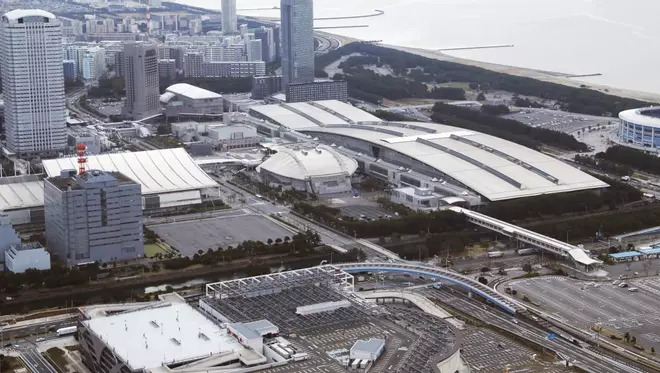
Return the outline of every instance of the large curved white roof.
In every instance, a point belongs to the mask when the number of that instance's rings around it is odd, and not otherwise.
[[[105,171],[118,171],[142,186],[142,194],[150,194],[174,192],[217,187],[217,183],[212,179],[200,168],[183,148],[107,154],[89,156],[87,160],[87,168]],[[52,159],[43,161],[44,170],[49,177],[59,176],[62,170],[77,169],[77,158],[68,158]]]
[[[357,161],[338,153],[333,149],[325,145],[321,145],[314,149],[298,150],[283,148],[277,149],[277,153],[269,158],[256,169],[259,171],[263,169],[272,173],[280,176],[298,180],[303,180],[314,177],[345,174],[351,175],[358,169]]]
[[[660,118],[647,115],[643,115],[645,111],[653,110],[659,112],[660,112],[660,107],[646,107],[648,108],[634,109],[623,111],[619,113],[619,118],[625,121],[640,125],[652,127],[656,127],[660,128]]]
[[[27,182],[21,182],[4,184],[0,185],[0,211],[5,211],[15,209],[21,209],[39,206],[43,206],[44,202],[44,188],[43,181],[29,181]]]
[[[222,95],[216,93],[202,88],[185,83],[178,83],[168,87],[165,91],[193,99],[213,99],[222,98]]]
[[[334,142],[335,138],[348,138],[367,142],[376,147],[381,148],[381,157],[386,148],[423,163],[457,181],[492,201],[539,195],[608,187],[606,183],[559,160],[518,144],[496,137],[455,127],[432,123],[382,123],[378,125],[342,125],[301,129],[297,131]]]
[[[55,15],[49,12],[43,10],[37,9],[18,9],[7,12],[2,16],[10,20],[16,20],[25,17],[43,17],[51,19],[56,19]]]

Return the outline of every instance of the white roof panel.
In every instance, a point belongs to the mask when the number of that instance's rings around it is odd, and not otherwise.
[[[212,179],[200,168],[183,148],[155,150],[152,151],[118,153],[88,156],[87,161],[87,169],[97,169],[105,171],[115,171],[120,172],[132,180],[142,185],[142,194],[154,194],[217,187],[217,183]],[[77,158],[62,158],[43,161],[44,170],[49,177],[59,176],[62,170],[71,169],[77,169]]]
[[[43,181],[31,181],[27,182],[7,184],[0,185],[0,211],[41,206],[44,204],[44,200]]]
[[[216,93],[202,88],[185,83],[180,83],[169,86],[165,91],[193,99],[213,99],[222,98],[222,95]]]
[[[253,106],[249,108],[257,112],[265,117],[269,118],[283,126],[294,130],[303,128],[318,127],[318,124],[302,116],[279,105],[263,105],[261,106]]]
[[[356,171],[358,165],[356,161],[337,152],[328,146],[320,145],[315,149],[299,150],[295,150],[283,148],[278,149],[278,153],[272,156],[259,166],[257,170],[264,169],[274,174],[298,180],[303,180],[309,177],[328,175],[336,175],[346,172],[350,175]]]
[[[476,132],[467,132],[458,128],[434,123],[413,124],[436,130],[438,134],[431,134],[417,129],[378,125],[339,127],[329,127],[309,128],[301,131],[309,134],[320,133],[330,133],[370,142],[379,146],[393,150],[415,159],[432,167],[463,184],[492,201],[538,195],[607,187],[605,183],[561,161],[521,145],[492,136]],[[385,129],[402,133],[402,138],[376,131],[378,129]],[[461,138],[449,138],[446,133],[450,133]],[[556,183],[548,179],[547,175],[558,179]],[[425,139],[429,144],[418,142],[417,138]],[[525,167],[517,161],[522,161],[531,167]],[[431,145],[438,144],[439,149]],[[506,180],[507,176],[514,181]],[[515,182],[521,183],[519,188]]]
[[[144,310],[118,314],[111,316],[94,318],[83,321],[83,325],[103,340],[114,352],[120,359],[127,363],[131,370],[160,368],[163,364],[233,351],[237,352],[245,349],[238,341],[227,333],[227,329],[221,327],[197,311],[187,304],[177,304],[168,306],[152,308]]]
[[[650,107],[646,108],[626,110],[619,113],[619,118],[625,121],[632,122],[630,123],[652,127],[660,127],[660,118],[648,115],[644,115],[644,111],[651,110],[660,111],[660,107]]]
[[[349,124],[346,121],[322,109],[316,107],[307,103],[287,103],[286,106],[289,106],[305,114],[326,125],[329,124]]]
[[[336,100],[326,100],[322,101],[316,101],[315,103],[338,113],[346,117],[355,122],[382,122],[381,119],[365,111],[355,107],[349,104]]]
[[[56,17],[55,15],[49,12],[43,10],[37,9],[16,9],[5,13],[3,17],[5,17],[10,20],[16,20],[25,17],[43,17],[51,19],[55,19]]]

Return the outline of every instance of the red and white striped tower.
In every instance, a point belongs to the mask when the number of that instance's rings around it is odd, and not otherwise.
[[[87,159],[85,155],[86,146],[84,144],[80,144],[75,147],[77,148],[76,149],[78,154],[78,175],[81,176],[85,174],[86,170],[86,163]]]

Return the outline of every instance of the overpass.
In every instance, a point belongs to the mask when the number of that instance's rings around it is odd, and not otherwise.
[[[336,267],[346,272],[377,272],[404,273],[412,275],[430,277],[428,278],[440,279],[454,285],[458,285],[472,293],[479,295],[508,313],[514,314],[527,310],[510,298],[506,297],[485,285],[473,279],[455,272],[446,269],[419,264],[411,263],[346,263],[344,264],[335,264]]]
[[[588,256],[584,250],[576,246],[561,241],[517,226],[488,216],[480,213],[459,207],[450,207],[449,210],[465,216],[467,221],[509,237],[515,238],[520,241],[528,243],[534,246],[570,260],[576,264],[588,269],[592,269],[601,265],[602,261],[594,259]]]

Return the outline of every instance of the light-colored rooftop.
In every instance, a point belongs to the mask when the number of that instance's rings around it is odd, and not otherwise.
[[[270,105],[252,106],[251,109],[265,117],[285,127],[295,130],[305,128],[329,125],[341,125],[350,123],[367,122],[380,122],[381,120],[367,112],[340,101],[334,100],[297,103],[285,103]]]
[[[89,156],[87,160],[87,169],[93,169],[105,171],[118,171],[142,186],[142,194],[151,194],[210,188],[217,187],[217,183],[212,179],[200,168],[183,148],[176,148],[148,151],[105,154]],[[62,170],[77,169],[77,157],[43,160],[44,171],[50,177],[59,176]]]
[[[392,150],[422,162],[464,185],[492,201],[555,193],[607,187],[606,183],[561,161],[521,145],[489,135],[434,123],[406,123],[393,125],[370,125],[308,128],[299,131],[314,136],[330,134],[366,141],[380,147]]]
[[[25,17],[43,17],[51,19],[56,19],[55,15],[49,12],[39,9],[15,9],[4,14],[3,17],[4,17],[10,20],[16,20]]]
[[[29,181],[27,182],[21,182],[5,184],[0,185],[0,211],[34,207],[39,206],[43,206],[44,202],[44,186],[43,181]]]
[[[165,91],[193,99],[215,99],[222,98],[222,95],[216,93],[202,88],[185,83],[178,83],[168,87]]]
[[[304,180],[309,177],[316,177],[326,175],[338,175],[344,173],[351,175],[358,169],[357,161],[341,154],[329,147],[324,145],[320,145],[314,149],[296,150],[285,148],[278,148],[276,153],[260,165],[256,170],[260,171],[263,169],[277,175],[298,180]]]
[[[361,351],[369,353],[378,353],[378,351],[382,349],[386,340],[373,338],[368,340],[357,340],[351,348],[351,352],[356,351]]]
[[[381,119],[365,111],[344,102],[336,100],[325,100],[321,101],[316,101],[315,103],[348,118],[354,122],[380,122]]]
[[[245,349],[236,339],[227,334],[227,330],[221,327],[207,318],[187,304],[177,304],[168,306],[138,311],[124,313],[106,317],[99,317],[83,321],[85,326],[104,341],[132,370],[156,368],[166,364],[214,355],[231,351],[239,351]]]
[[[283,106],[277,105],[270,105],[252,106],[250,109],[275,122],[282,126],[295,130],[305,128],[315,127],[319,125],[311,120],[290,110]]]
[[[649,107],[645,108],[626,110],[619,113],[619,118],[625,121],[640,125],[652,127],[656,127],[660,128],[660,117],[655,117],[643,114],[646,111],[652,110],[660,112],[660,107]]]

